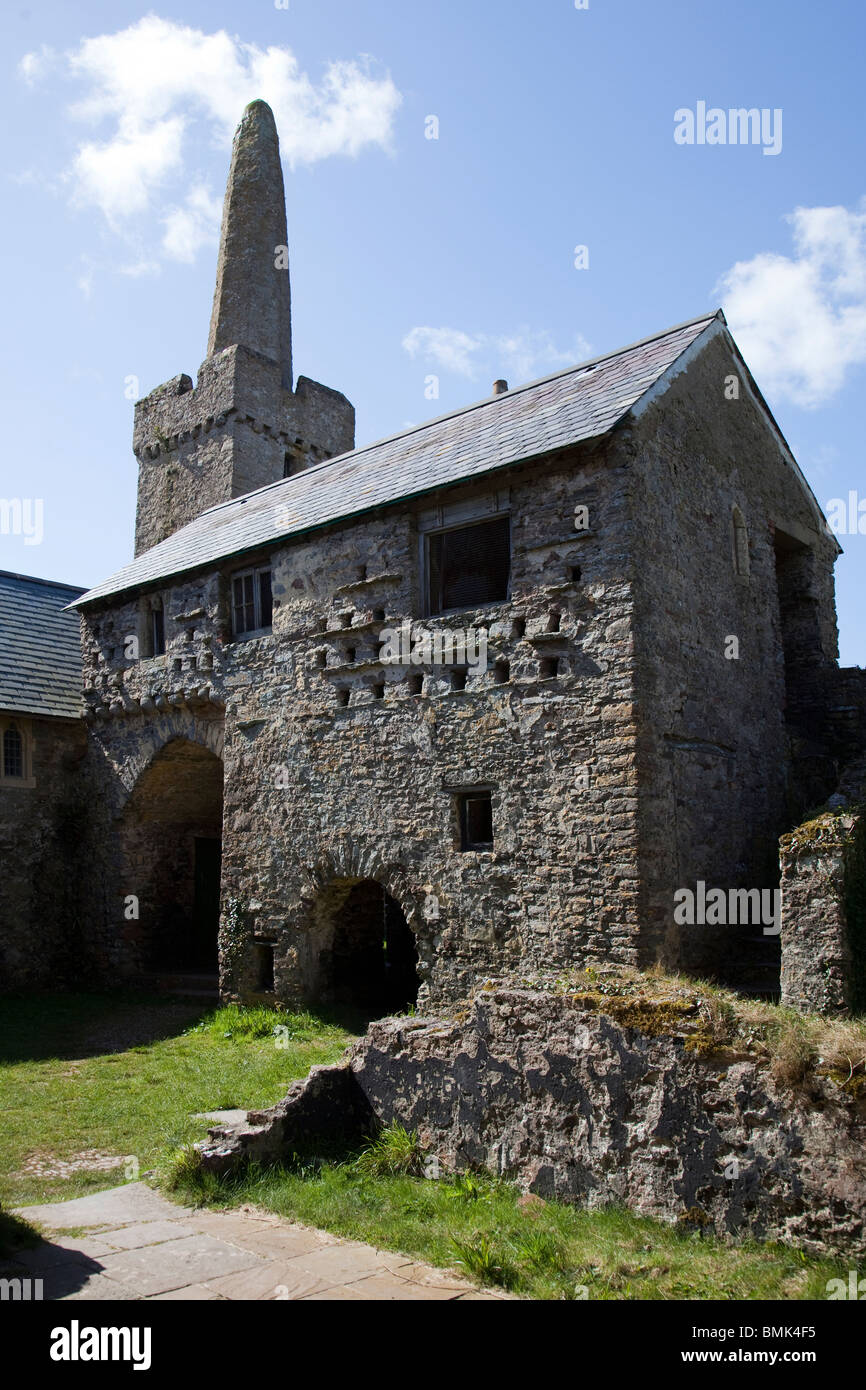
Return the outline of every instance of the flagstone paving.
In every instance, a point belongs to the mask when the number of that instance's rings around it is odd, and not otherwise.
[[[39,1225],[46,1237],[37,1247],[16,1253],[14,1262],[3,1262],[3,1275],[41,1278],[47,1300],[362,1300],[497,1301],[508,1295],[478,1288],[457,1274],[418,1262],[407,1256],[348,1240],[247,1207],[227,1212],[202,1212],[174,1204],[142,1183],[132,1183],[81,1198],[19,1209],[19,1215]]]

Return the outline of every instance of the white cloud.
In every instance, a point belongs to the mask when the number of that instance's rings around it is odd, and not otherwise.
[[[163,251],[170,259],[187,263],[193,262],[201,246],[216,243],[219,234],[222,203],[211,194],[204,185],[198,184],[189,192],[184,206],[173,208],[163,220],[165,231],[162,242]]]
[[[55,64],[57,54],[49,47],[43,44],[39,51],[26,54],[19,62],[18,69],[23,79],[28,85],[32,85],[40,78]]]
[[[587,357],[591,347],[581,335],[576,336],[571,347],[564,350],[557,348],[547,331],[533,331],[524,327],[510,334],[498,335],[481,333],[472,335],[461,330],[444,327],[417,326],[410,330],[402,342],[403,349],[413,358],[419,357],[442,370],[473,378],[478,377],[482,371],[493,373],[510,372],[517,384],[573,364]]]
[[[866,362],[866,199],[858,212],[836,207],[798,208],[785,219],[792,225],[794,255],[764,252],[747,261],[737,263],[723,275],[717,287],[730,327],[763,390],[811,408],[822,405],[841,389],[850,370]]]
[[[193,141],[204,129],[208,144],[226,148],[246,104],[257,97],[267,100],[275,112],[284,159],[292,166],[338,155],[355,156],[368,147],[390,148],[395,115],[402,99],[390,76],[375,73],[370,59],[330,62],[318,84],[304,71],[289,48],[245,43],[223,31],[210,33],[151,14],[124,30],[87,39],[59,57],[48,50],[27,54],[18,66],[22,78],[32,86],[52,62],[61,63],[67,77],[84,87],[67,114],[94,132],[80,142],[66,176],[75,204],[99,208],[115,233],[142,226],[142,217],[176,185],[175,205],[163,219],[162,254],[188,261],[211,235],[211,208],[201,196],[201,172],[190,167]],[[183,184],[194,188],[182,204],[177,197]]]
[[[482,339],[454,329],[417,326],[410,330],[402,342],[403,349],[413,358],[419,356],[445,370],[470,377],[476,375],[476,363],[472,356],[482,345]]]
[[[140,129],[119,132],[110,142],[86,143],[78,150],[71,172],[75,201],[83,205],[96,204],[114,227],[128,217],[138,217],[148,209],[151,195],[170,173],[179,171],[182,165],[180,144],[184,126],[183,120],[177,116]]]

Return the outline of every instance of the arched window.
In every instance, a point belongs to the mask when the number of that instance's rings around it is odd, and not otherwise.
[[[743,514],[738,507],[734,506],[732,513],[733,545],[733,555],[734,569],[737,576],[743,578],[749,577],[750,571],[749,543],[748,532]]]
[[[24,745],[21,733],[15,724],[11,724],[3,733],[3,778],[18,779],[23,779],[25,775],[24,750]]]

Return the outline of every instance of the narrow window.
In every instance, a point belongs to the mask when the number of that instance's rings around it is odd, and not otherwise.
[[[232,579],[232,623],[234,636],[238,637],[271,628],[273,607],[270,569],[264,568],[235,575]]]
[[[504,684],[508,682],[510,678],[510,663],[506,660],[497,660],[494,667],[494,679],[496,684]]]
[[[493,826],[492,799],[490,791],[476,791],[460,795],[459,808],[461,835],[461,847],[463,851],[486,850],[493,848]]]
[[[739,508],[735,506],[732,512],[734,569],[736,574],[740,577],[748,577],[750,573],[749,540],[748,533],[744,517]]]
[[[505,517],[480,523],[431,534],[427,539],[428,611],[431,615],[444,612],[470,608],[507,599],[510,579],[510,519]]]
[[[259,606],[257,616],[257,626],[261,628],[271,627],[272,623],[273,606],[271,580],[271,570],[264,569],[258,572],[258,592]]]
[[[554,656],[541,659],[539,666],[539,675],[541,680],[546,680],[555,678],[559,673],[559,658]]]
[[[266,993],[273,993],[275,984],[274,977],[274,945],[270,943],[257,943],[255,947],[255,960],[257,992]]]
[[[165,635],[164,610],[160,607],[151,609],[151,647],[153,656],[159,656],[165,654]]]
[[[24,775],[24,750],[22,736],[18,729],[13,725],[5,730],[3,737],[3,775],[8,778],[23,779]]]
[[[451,689],[454,691],[465,691],[467,682],[467,671],[462,668],[455,668],[451,674]]]
[[[384,699],[385,691],[385,687],[384,683],[377,683],[372,686],[374,699],[379,700]]]
[[[414,673],[409,676],[408,681],[408,687],[410,696],[421,696],[423,692],[423,675],[419,673]]]

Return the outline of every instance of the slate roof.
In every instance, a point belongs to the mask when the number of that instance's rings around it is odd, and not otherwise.
[[[82,588],[0,570],[0,711],[73,718],[80,716],[82,675],[78,616],[67,607],[84,592]]]
[[[77,607],[159,580],[295,535],[607,433],[711,323],[725,320],[720,313],[708,314],[620,350],[485,400],[326,462],[211,509],[84,594]]]

